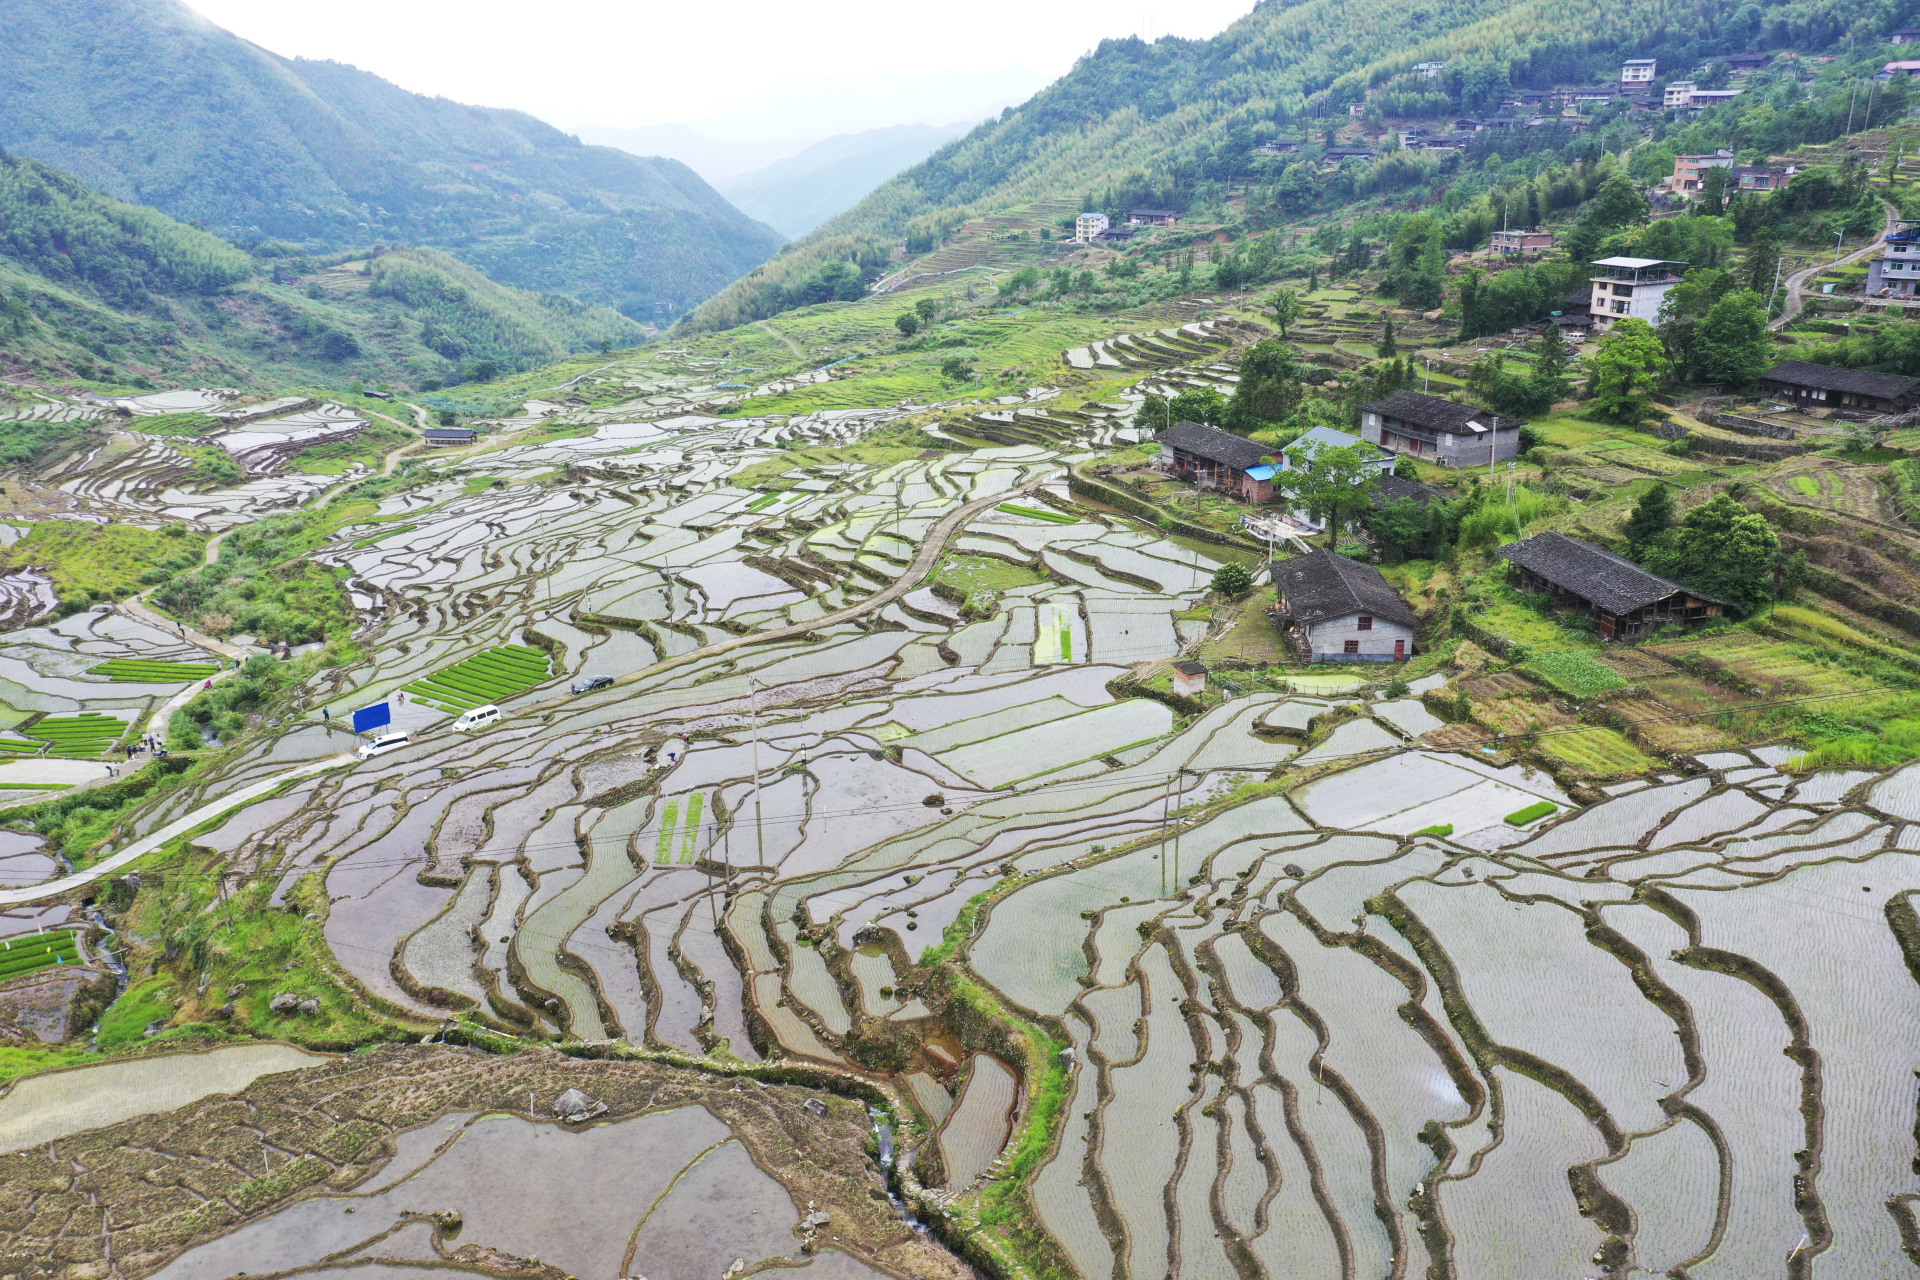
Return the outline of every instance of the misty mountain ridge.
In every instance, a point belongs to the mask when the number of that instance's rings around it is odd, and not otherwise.
[[[926,158],[940,146],[970,131],[972,123],[943,125],[901,125],[825,139],[793,155],[719,184],[720,191],[739,209],[790,237],[801,236],[852,206],[886,180]]]

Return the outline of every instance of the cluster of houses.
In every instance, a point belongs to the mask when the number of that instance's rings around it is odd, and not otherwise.
[[[1132,238],[1139,227],[1169,227],[1177,224],[1179,216],[1176,211],[1164,209],[1135,209],[1130,212],[1124,226],[1115,226],[1107,213],[1091,212],[1078,214],[1075,223],[1075,242],[1085,244],[1100,242],[1124,242]]]
[[[1721,148],[1712,153],[1675,156],[1673,173],[1663,181],[1664,188],[1671,193],[1692,198],[1704,189],[1709,171],[1717,169],[1726,170],[1723,190],[1767,193],[1787,187],[1798,172],[1796,167],[1745,166],[1738,164],[1735,153]]]
[[[1589,620],[1604,642],[1632,642],[1671,626],[1696,626],[1727,616],[1730,605],[1717,597],[1677,584],[1595,544],[1557,532],[1545,532],[1501,548],[1498,554],[1513,566],[1515,584],[1524,592],[1547,595],[1556,607]],[[1275,563],[1271,574],[1277,597],[1269,616],[1303,661],[1319,663],[1400,663],[1414,654],[1418,615],[1375,567],[1324,549]]]

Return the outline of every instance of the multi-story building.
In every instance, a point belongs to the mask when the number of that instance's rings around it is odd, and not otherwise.
[[[1657,69],[1657,62],[1653,59],[1635,59],[1624,61],[1621,66],[1620,81],[1622,85],[1644,85],[1654,81]]]
[[[1491,237],[1491,249],[1495,254],[1510,255],[1548,252],[1554,248],[1555,238],[1552,233],[1536,228],[1495,230]]]
[[[1797,171],[1793,166],[1778,168],[1751,166],[1736,166],[1731,171],[1731,184],[1742,191],[1768,192],[1786,187]]]
[[[1674,81],[1667,84],[1664,88],[1662,106],[1666,109],[1684,107],[1692,93],[1697,89],[1697,83],[1690,81]]]
[[[1076,218],[1075,231],[1075,240],[1082,243],[1089,243],[1098,238],[1100,234],[1108,229],[1110,222],[1108,215],[1101,213],[1082,213]]]
[[[1409,391],[1397,391],[1382,401],[1361,404],[1361,435],[1364,440],[1396,455],[1406,454],[1445,466],[1480,467],[1518,456],[1520,421],[1440,398]]]
[[[1446,61],[1430,61],[1416,64],[1410,68],[1410,73],[1431,79],[1437,77],[1446,66]]]
[[[1731,168],[1735,165],[1737,157],[1732,151],[1720,149],[1711,154],[1691,155],[1677,155],[1674,160],[1674,170],[1670,180],[1670,188],[1677,192],[1697,192],[1707,171],[1713,168]]]
[[[1896,223],[1896,230],[1887,236],[1882,254],[1870,264],[1865,289],[1867,296],[1915,297],[1920,280],[1920,221],[1904,220]]]
[[[1606,334],[1617,320],[1630,317],[1644,319],[1650,324],[1658,324],[1660,308],[1668,292],[1681,281],[1680,271],[1686,264],[1681,262],[1624,257],[1614,257],[1593,261],[1596,272],[1589,280],[1592,286],[1591,309],[1596,334]]]

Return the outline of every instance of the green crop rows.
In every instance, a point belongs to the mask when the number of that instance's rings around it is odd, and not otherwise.
[[[1542,800],[1509,814],[1505,819],[1507,823],[1516,826],[1523,826],[1530,822],[1556,811],[1558,806],[1551,802]]]
[[[210,664],[138,659],[111,659],[89,669],[88,674],[105,676],[117,682],[180,683],[212,677],[220,668]]]
[[[44,718],[20,729],[23,734],[52,743],[50,755],[58,757],[93,757],[106,753],[127,729],[127,722],[117,717],[94,712],[88,712],[73,716]]]
[[[1070,524],[1077,523],[1077,517],[1060,512],[1039,509],[1013,503],[1004,503],[996,507],[997,511],[1057,524]]]
[[[80,960],[74,933],[69,930],[56,933],[34,935],[24,938],[16,938],[0,945],[0,982],[58,964],[78,964]]]
[[[1626,687],[1627,682],[1614,671],[1587,653],[1579,651],[1562,651],[1542,654],[1526,662],[1521,669],[1527,673],[1537,677],[1564,693],[1581,698],[1590,697]]]
[[[507,645],[488,650],[404,686],[405,691],[430,705],[455,713],[504,701],[546,680],[550,676],[549,658],[544,650],[520,645]]]

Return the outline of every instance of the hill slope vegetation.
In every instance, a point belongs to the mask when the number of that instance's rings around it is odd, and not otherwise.
[[[397,382],[415,388],[493,371],[530,368],[599,345],[630,345],[644,338],[643,327],[609,308],[502,286],[447,254],[424,248],[385,248],[314,257],[271,250],[253,254],[151,209],[112,199],[37,161],[0,153],[0,371],[130,382],[154,378],[265,387],[361,381]]]
[[[0,8],[0,146],[52,163],[116,198],[147,204],[242,243],[283,239],[322,253],[382,240],[438,246],[510,285],[574,296],[645,320],[676,316],[771,254],[781,237],[737,211],[683,163],[588,145],[529,116],[416,95],[347,65],[281,58],[208,23],[175,0],[15,0]]]

